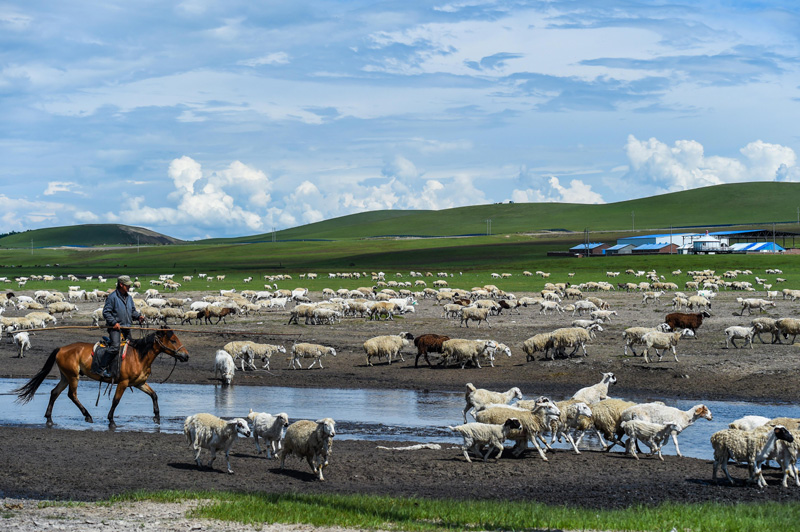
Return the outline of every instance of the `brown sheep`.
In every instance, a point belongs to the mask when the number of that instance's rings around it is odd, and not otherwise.
[[[704,317],[709,317],[712,315],[707,311],[703,311],[703,312],[691,314],[677,313],[671,313],[665,316],[665,321],[673,331],[685,329],[691,329],[697,337],[696,330],[702,325]]]
[[[431,364],[427,353],[442,353],[442,345],[444,341],[451,340],[449,336],[434,334],[430,333],[428,334],[424,334],[414,338],[414,344],[417,348],[418,352],[415,361],[415,367],[418,367],[418,363],[420,356],[424,355],[425,359],[429,366],[431,366]]]

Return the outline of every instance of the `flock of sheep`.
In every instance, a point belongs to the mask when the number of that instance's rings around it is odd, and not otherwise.
[[[642,346],[644,360],[649,363],[652,350],[659,359],[669,350],[677,363],[676,345],[681,338],[696,336],[720,290],[765,291],[765,298],[748,297],[736,298],[742,315],[775,307],[777,298],[796,300],[800,295],[798,290],[773,291],[770,283],[756,276],[756,285],[736,278],[753,272],[729,271],[719,275],[712,271],[690,272],[683,290],[697,290],[689,295],[654,272],[630,271],[625,273],[648,279],[635,283],[590,282],[577,285],[547,282],[539,293],[518,298],[490,284],[468,290],[448,287],[448,280],[438,279],[432,289],[420,278],[412,284],[386,280],[385,275],[372,275],[373,286],[322,291],[323,300],[313,301],[307,289],[223,290],[198,300],[162,296],[156,287],[180,288],[179,284],[165,278],[135,299],[138,308],[150,321],[192,323],[226,322],[226,318],[265,312],[286,312],[289,324],[334,325],[347,318],[393,321],[394,315],[415,314],[420,301],[431,301],[442,310],[441,319],[456,319],[461,327],[483,324],[490,329],[492,316],[538,306],[540,314],[571,315],[571,325],[534,335],[521,344],[529,362],[540,352],[547,359],[572,356],[580,350],[587,357],[587,346],[618,313],[596,293],[619,291],[640,293],[642,305],[661,304],[666,293],[672,291],[671,310],[660,323],[626,328],[623,333],[624,354]],[[470,452],[486,460],[495,449],[499,460],[505,440],[516,441],[512,453],[519,456],[531,443],[544,461],[553,441],[565,439],[577,454],[585,432],[595,432],[605,450],[624,442],[626,452],[636,457],[639,442],[661,458],[661,448],[671,436],[680,457],[677,436],[699,418],[712,419],[709,409],[700,404],[685,412],[659,403],[637,404],[608,397],[608,386],[617,379],[607,372],[600,383],[577,392],[570,400],[554,402],[544,397],[526,401],[517,387],[501,394],[467,385],[464,424],[449,428],[463,437],[462,454],[470,462]],[[282,459],[293,454],[306,459],[319,480],[331,454],[334,420],[299,421],[289,426],[286,414],[271,415],[251,412],[247,419],[221,420],[209,414],[189,415],[183,428],[199,466],[201,449],[209,449],[212,463],[218,450],[224,450],[229,467],[228,451],[238,435],[249,436],[251,421],[257,449],[259,436],[267,441],[267,455]],[[797,419],[761,420],[757,427],[740,420],[711,437],[714,454],[714,479],[720,466],[729,480],[728,459],[749,463],[751,481],[763,486],[762,463],[775,459],[784,471],[783,486],[791,476],[798,485],[796,435]],[[481,362],[493,366],[497,355],[511,356],[511,348],[496,340],[451,338],[445,335],[400,333],[368,338],[362,345],[368,367],[375,361],[405,361],[402,350],[414,344],[417,364],[422,356],[429,366],[433,355],[441,365],[481,368]],[[105,294],[102,290],[85,291],[74,285],[67,294],[41,290],[30,295],[8,293],[0,296],[0,314],[8,307],[27,312],[24,316],[0,317],[0,330],[11,334],[22,357],[31,344],[26,329],[43,327],[78,310],[77,303],[101,301]],[[286,346],[234,340],[215,353],[214,372],[225,384],[231,384],[239,358],[242,371],[257,369],[254,362],[259,358],[267,370],[274,354],[287,354]],[[725,347],[742,339],[746,348],[767,332],[773,344],[800,334],[800,319],[757,316],[748,326],[735,325],[725,329]],[[309,360],[308,370],[337,352],[330,346],[302,342],[293,344],[288,354],[289,368],[302,368],[302,360]],[[91,315],[96,324],[102,321],[97,308]],[[472,412],[476,422],[467,424],[467,412]],[[621,272],[606,272],[607,278],[617,277]],[[506,278],[512,274],[498,274],[492,278]],[[545,280],[550,274],[536,272]]]

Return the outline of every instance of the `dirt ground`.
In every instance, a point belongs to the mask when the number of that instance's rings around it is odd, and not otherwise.
[[[610,393],[615,396],[796,402],[800,396],[795,380],[800,362],[796,346],[755,343],[754,349],[724,349],[724,327],[750,323],[750,317],[734,315],[739,309],[734,299],[742,293],[723,292],[713,301],[713,316],[705,320],[696,337],[678,343],[679,363],[666,354],[662,362],[645,363],[642,357],[623,356],[622,330],[632,325],[656,326],[670,310],[666,294],[662,303],[642,305],[640,294],[608,293],[601,294],[618,313],[588,348],[589,357],[526,362],[521,342],[534,334],[569,325],[574,318],[568,314],[543,316],[536,307],[490,318],[491,326],[459,328],[458,323],[440,318],[441,309],[428,300],[419,302],[416,312],[387,323],[348,318],[333,326],[287,325],[288,311],[239,318],[214,326],[179,326],[192,331],[176,333],[190,351],[190,360],[175,369],[170,382],[212,384],[214,351],[243,332],[262,334],[248,339],[290,346],[294,339],[334,346],[338,356],[324,358],[324,369],[289,370],[282,354],[271,361],[271,371],[237,372],[234,385],[437,390],[463,390],[466,381],[484,388],[503,390],[518,385],[527,397],[545,394],[558,400],[570,396],[579,388],[596,383],[602,372],[613,371],[619,380]],[[197,471],[182,435],[71,431],[0,427],[3,452],[0,458],[0,495],[60,499],[92,500],[133,489],[210,489],[276,492],[355,493],[470,499],[517,499],[595,507],[616,507],[664,502],[799,500],[800,488],[780,489],[776,471],[767,472],[768,489],[710,484],[711,464],[707,461],[666,456],[664,463],[650,457],[637,461],[617,453],[556,451],[546,463],[530,452],[516,460],[507,453],[500,462],[467,464],[457,449],[394,452],[377,450],[374,442],[338,441],[324,484],[314,480],[307,465],[293,459],[282,472],[275,463],[256,456],[252,442],[238,442],[231,455],[235,476],[223,473],[224,461],[218,457],[214,471]],[[465,338],[490,338],[510,345],[514,356],[496,360],[494,368],[427,367],[422,360],[416,369],[412,348],[406,348],[405,362],[367,366],[361,344],[371,336],[403,332],[417,335],[430,332]],[[16,358],[12,345],[3,342],[1,377],[30,377],[40,369],[51,349],[75,341],[92,341],[99,333],[83,330],[40,332],[33,339],[34,346],[24,359]],[[163,354],[156,363],[150,382],[156,386],[172,369],[172,360]],[[800,303],[778,300],[770,316],[794,316]],[[58,324],[89,324],[88,314],[97,304],[81,304],[81,313]],[[743,469],[731,467],[733,476],[745,477]],[[231,334],[197,334],[201,331],[227,332]],[[45,393],[53,384],[47,381],[39,393]]]

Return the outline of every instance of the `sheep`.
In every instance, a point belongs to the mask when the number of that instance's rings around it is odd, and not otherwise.
[[[202,309],[198,310],[198,318],[203,319],[205,324],[210,324],[211,322],[210,318],[215,317],[217,318],[216,324],[222,321],[226,324],[225,316],[234,315],[238,312],[235,308],[227,307],[222,307],[215,305],[210,305]]]
[[[574,317],[576,312],[580,315],[582,315],[584,311],[591,312],[599,309],[593,302],[586,300],[579,300],[574,304],[575,308],[572,314]]]
[[[509,418],[501,425],[482,423],[466,423],[462,425],[447,427],[452,431],[461,434],[463,439],[462,450],[464,456],[467,462],[472,462],[467,452],[471,449],[476,454],[482,457],[485,463],[494,448],[498,450],[497,461],[501,458],[504,448],[503,444],[512,430],[518,430],[522,428],[520,421],[515,418]],[[481,452],[481,447],[486,444],[488,448],[484,456]]]
[[[457,363],[461,362],[461,368],[464,369],[466,363],[472,361],[477,368],[481,369],[479,359],[485,352],[489,352],[493,353],[497,346],[496,342],[489,340],[480,340],[450,339],[442,343],[442,352],[446,362],[451,358]]]
[[[753,349],[752,342],[755,331],[755,327],[731,326],[724,330],[726,337],[725,347],[727,348],[729,342],[733,344],[734,348],[738,348],[735,343],[735,339],[745,339],[745,347],[749,344],[750,348]]]
[[[779,340],[779,333],[776,324],[777,319],[765,317],[758,317],[751,320],[751,325],[755,330],[755,336],[758,337],[762,344],[765,343],[761,335],[762,332],[768,332],[772,334],[771,343],[777,343]]]
[[[644,355],[645,362],[649,363],[648,353],[652,347],[658,356],[658,361],[661,362],[664,351],[671,349],[673,353],[676,363],[678,359],[676,352],[676,346],[679,338],[695,336],[690,329],[684,329],[682,330],[669,333],[654,331],[646,333],[642,338],[642,341],[645,346]]]
[[[747,415],[732,422],[727,426],[731,429],[745,430],[748,431],[765,425],[770,422],[770,419],[763,416]]]
[[[748,482],[752,482],[755,478],[758,487],[766,487],[766,482],[761,474],[760,463],[767,460],[770,454],[775,453],[778,439],[792,443],[795,437],[784,427],[779,425],[768,430],[745,431],[734,429],[724,429],[713,434],[710,439],[714,452],[714,457],[712,481],[717,483],[717,470],[720,466],[731,485],[736,484],[727,469],[727,463],[729,459],[739,462],[748,462],[750,474]],[[784,479],[784,487],[786,480],[786,473]]]
[[[587,329],[595,325],[600,325],[602,322],[602,320],[590,320],[581,319],[577,320],[573,320],[571,324],[572,327],[578,327],[582,328]]]
[[[636,403],[613,398],[609,398],[590,405],[589,405],[592,415],[592,425],[604,450],[607,451],[619,442],[624,433],[621,428],[621,416],[622,412],[631,407],[636,405]],[[605,442],[604,437],[610,440],[610,445]],[[576,442],[576,445],[580,443],[580,436]]]
[[[695,337],[697,337],[697,329],[703,324],[703,318],[712,316],[709,312],[704,310],[703,312],[690,314],[680,313],[673,313],[667,314],[664,321],[673,331],[686,328],[691,329]]]
[[[643,293],[643,297],[642,304],[646,304],[650,301],[657,302],[661,299],[659,298],[665,293],[662,291],[648,291]]]
[[[469,325],[469,321],[474,321],[479,324],[483,320],[491,329],[491,324],[488,322],[489,308],[467,307],[461,309],[460,320],[460,326],[464,326],[465,323],[468,329]]]
[[[518,387],[514,387],[504,392],[496,392],[484,389],[478,389],[471,383],[467,383],[465,395],[466,405],[463,411],[464,422],[467,423],[467,414],[470,410],[477,411],[484,409],[487,405],[494,404],[508,404],[515,399],[522,399],[523,395]]]
[[[78,310],[77,306],[71,303],[65,302],[59,302],[48,305],[48,310],[51,315],[58,314],[60,313],[63,320],[63,318],[65,313],[70,313]]]
[[[582,436],[586,426],[581,418],[591,419],[592,412],[589,406],[584,402],[573,399],[555,402],[561,413],[558,419],[553,421],[551,425],[552,438],[551,443],[564,437],[572,446],[576,454],[580,454],[576,442],[568,432],[572,429],[579,429],[580,433],[578,437],[578,442]],[[517,406],[521,406],[519,402]]]
[[[336,350],[332,347],[328,347],[317,344],[307,343],[297,343],[292,346],[290,368],[295,369],[296,364],[301,370],[300,358],[314,358],[313,362],[306,369],[310,369],[319,362],[320,369],[324,369],[321,360],[326,355],[336,356]]]
[[[547,350],[552,343],[552,333],[540,333],[529,338],[523,342],[523,350],[526,354],[526,361],[535,360],[535,352],[544,352],[546,357]]]
[[[676,295],[672,300],[672,306],[673,310],[681,310],[684,306],[688,307],[689,303],[687,298],[682,297]]]
[[[252,432],[257,450],[257,453],[263,453],[259,445],[259,437],[263,438],[266,443],[265,453],[267,459],[274,459],[281,448],[281,442],[284,429],[289,426],[288,415],[285,413],[272,414],[255,412],[251,408],[247,418],[253,424]]]
[[[378,301],[374,303],[369,312],[369,319],[372,320],[376,318],[380,320],[382,315],[388,320],[394,321],[393,316],[397,311],[397,307],[395,304],[388,301]]]
[[[327,466],[332,453],[333,441],[335,434],[335,421],[330,418],[324,418],[316,421],[300,420],[293,423],[286,429],[283,446],[279,453],[281,470],[284,466],[285,458],[290,455],[294,455],[301,459],[305,458],[320,481],[324,481],[323,468]]]
[[[166,326],[169,318],[175,318],[181,321],[183,320],[185,315],[184,311],[180,308],[163,308],[160,312],[160,318]]]
[[[664,332],[667,328],[666,324],[662,324],[657,327],[632,327],[628,328],[623,331],[623,338],[625,341],[624,355],[627,356],[628,347],[630,348],[634,356],[638,356],[633,347],[635,345],[645,345],[642,339],[644,335],[650,332],[659,331]]]
[[[29,333],[24,331],[13,334],[13,343],[19,347],[19,353],[18,358],[24,358],[24,350],[31,350],[31,345],[29,335]]]
[[[642,441],[650,450],[650,454],[657,453],[659,459],[663,461],[663,457],[661,452],[661,448],[670,436],[680,432],[680,427],[676,423],[659,424],[641,420],[629,420],[621,423],[621,427],[625,434],[629,437],[626,452],[638,460],[639,458],[636,452],[636,441]]]
[[[739,315],[742,316],[745,309],[747,310],[749,316],[752,312],[752,309],[758,309],[762,313],[766,312],[765,307],[771,306],[772,307],[776,307],[775,301],[766,300],[758,298],[752,298],[740,299],[738,298],[742,308]]]
[[[548,461],[543,450],[539,446],[536,438],[541,438],[541,433],[546,432],[552,421],[560,416],[560,411],[552,401],[547,400],[538,402],[534,408],[529,410],[502,405],[493,405],[476,413],[476,422],[483,423],[489,423],[499,425],[504,424],[508,419],[517,418],[521,424],[523,430],[509,432],[508,439],[516,439],[518,443],[515,447],[514,455],[519,456],[527,446],[527,441],[532,442],[543,461]]]
[[[564,309],[558,302],[554,301],[549,301],[545,300],[540,303],[541,308],[540,310],[540,314],[547,315],[547,311],[553,311],[553,313],[563,313]]]
[[[701,309],[711,309],[711,304],[710,300],[702,296],[697,295],[693,295],[688,298],[688,307],[690,310]]]
[[[207,413],[201,413],[188,416],[184,423],[184,432],[190,447],[196,451],[195,458],[198,467],[202,467],[200,455],[202,449],[209,449],[211,456],[207,466],[211,469],[217,450],[224,450],[227,464],[227,470],[229,474],[233,474],[230,464],[229,453],[231,446],[240,434],[245,437],[250,437],[250,429],[246,420],[239,418],[227,421]]]
[[[417,353],[415,361],[415,367],[418,367],[418,363],[420,356],[424,355],[425,359],[429,366],[431,366],[431,364],[427,353],[442,353],[442,344],[451,338],[448,336],[429,333],[418,336],[413,340],[414,344],[417,348]]]
[[[783,318],[776,320],[775,325],[778,331],[778,342],[783,343],[780,337],[781,335],[787,339],[790,334],[793,336],[792,343],[794,343],[797,335],[800,334],[800,319],[792,318]]]
[[[675,423],[680,427],[680,431],[671,435],[676,448],[677,455],[682,457],[678,444],[677,435],[684,430],[698,419],[703,418],[711,421],[713,418],[711,412],[705,405],[699,404],[685,411],[659,403],[646,403],[633,406],[623,411],[620,417],[621,422],[636,419],[662,424],[671,423]]]
[[[611,322],[611,315],[617,316],[617,311],[613,310],[594,310],[590,314],[591,319],[596,320],[600,319]]]
[[[409,345],[409,341],[413,341],[413,335],[407,332],[402,332],[397,335],[390,335],[373,337],[364,342],[363,347],[365,351],[368,366],[372,366],[371,358],[376,356],[379,360],[386,355],[389,365],[391,365],[392,358],[399,358],[403,361],[405,361],[402,355],[402,349]]]
[[[216,353],[214,368],[214,378],[218,378],[219,374],[224,386],[229,386],[231,383],[235,373],[235,363],[232,356],[227,352],[223,350],[218,350]]]
[[[572,327],[570,328],[563,328],[557,329],[551,333],[551,338],[548,347],[552,347],[554,352],[550,359],[554,360],[556,351],[560,356],[565,356],[566,348],[570,347],[574,348],[568,356],[575,354],[580,347],[583,351],[584,356],[588,356],[585,345],[592,337],[593,332],[579,327]]]
[[[602,378],[600,382],[591,386],[580,389],[572,396],[572,399],[576,399],[589,405],[608,398],[608,386],[614,384],[618,381],[612,372],[607,373],[603,373]]]
[[[256,356],[254,348],[254,343],[250,341],[233,341],[226,344],[221,348],[233,358],[234,362],[241,357],[241,363],[242,371],[245,371],[245,364],[252,370],[256,369],[253,361]]]

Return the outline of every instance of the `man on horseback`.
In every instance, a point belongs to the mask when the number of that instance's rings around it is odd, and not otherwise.
[[[144,322],[144,318],[136,309],[132,297],[128,293],[133,283],[128,275],[119,276],[117,281],[116,290],[107,297],[103,310],[103,316],[108,327],[109,345],[99,365],[103,368],[101,374],[103,378],[113,378],[108,368],[118,355],[122,336],[127,339],[130,334],[130,327],[134,319],[140,323]]]

